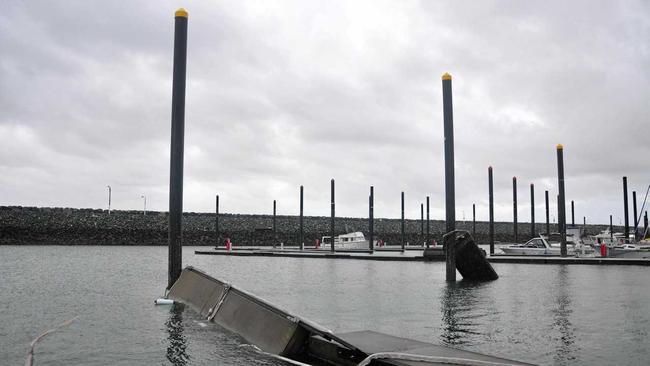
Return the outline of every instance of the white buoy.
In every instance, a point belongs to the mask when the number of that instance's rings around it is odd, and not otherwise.
[[[155,305],[173,305],[174,303],[174,301],[170,299],[160,298],[162,299],[157,299],[154,301]]]

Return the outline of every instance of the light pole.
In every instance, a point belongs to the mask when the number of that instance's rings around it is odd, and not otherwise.
[[[146,215],[146,204],[147,202],[146,195],[141,195],[141,199],[142,197],[144,201],[143,214],[144,215]]]
[[[107,185],[108,191],[108,215],[110,215],[111,209],[111,192],[112,194],[111,186],[109,185]]]

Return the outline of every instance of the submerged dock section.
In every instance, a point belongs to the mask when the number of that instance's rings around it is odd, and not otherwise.
[[[170,289],[168,298],[187,305],[206,319],[238,334],[266,354],[312,365],[433,365],[446,364],[469,365],[529,365],[525,363],[389,335],[372,331],[363,331],[337,334],[308,320],[294,315],[258,297],[212,277],[192,267],[187,267],[182,272],[179,278]]]

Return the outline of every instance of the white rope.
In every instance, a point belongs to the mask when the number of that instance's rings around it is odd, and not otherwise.
[[[289,358],[274,354],[269,353],[262,350],[258,347],[254,345],[250,344],[243,344],[239,346],[242,347],[249,347],[259,353],[287,362],[294,365],[301,366],[312,366],[311,364],[303,363]]]
[[[70,325],[77,317],[68,320],[57,326],[42,333],[38,336],[31,342],[29,351],[26,359],[25,366],[32,366],[34,357],[34,349],[37,343],[43,338],[49,334],[57,330],[62,327]]]
[[[470,359],[449,357],[431,356],[401,353],[387,352],[382,352],[373,354],[367,357],[358,364],[358,366],[364,366],[369,365],[372,360],[379,359],[393,359],[424,362],[434,362],[444,364],[474,366],[514,366],[514,364],[475,360]]]

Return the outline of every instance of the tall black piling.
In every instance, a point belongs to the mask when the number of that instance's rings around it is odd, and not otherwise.
[[[300,250],[304,250],[304,233],[303,218],[304,210],[303,212],[304,204],[304,188],[301,184],[300,189],[300,208],[299,231],[300,229],[299,238]]]
[[[425,242],[424,231],[424,205],[425,204],[421,203],[421,221],[420,219],[421,227],[421,232],[420,239],[423,244]]]
[[[429,248],[430,246],[430,197],[426,195],[426,247]]]
[[[611,214],[609,218],[610,223],[609,227],[610,233],[610,239],[613,240],[613,218]]]
[[[517,209],[517,178],[513,176],[512,180],[513,188],[513,224],[514,242],[517,243],[518,241],[518,230]]]
[[[574,202],[572,199],[571,204],[571,217],[572,227],[575,227],[575,217],[574,206]]]
[[[545,192],[545,205],[546,231],[546,235],[550,237],[550,221],[549,196],[549,192],[547,189]]]
[[[272,223],[273,237],[273,241],[272,245],[274,249],[276,247],[277,239],[276,219],[276,200],[273,200],[273,212]]]
[[[476,213],[475,204],[473,204],[472,207],[472,236],[475,237],[476,235]]]
[[[169,224],[168,237],[169,241],[168,290],[180,276],[182,268],[182,222],[183,200],[183,175],[185,98],[186,80],[187,31],[188,25],[188,13],[181,7],[175,13],[174,48],[172,98],[171,135],[170,160],[169,215]]]
[[[488,175],[489,197],[489,235],[490,255],[494,255],[494,210],[493,187],[493,171],[491,165],[488,169]]]
[[[402,190],[401,195],[401,247],[403,253],[405,250],[405,218],[404,197],[404,193]]]
[[[586,226],[586,216],[583,216],[583,226]]]
[[[644,229],[643,234],[644,232],[644,238],[647,233],[648,229],[648,215],[647,211],[645,211],[644,218]]]
[[[563,146],[559,143],[556,148],[557,152],[558,178],[558,184],[559,194],[558,221],[560,225],[561,254],[562,258],[567,256],[566,237],[566,227],[565,204],[565,186],[564,171],[563,150]]]
[[[636,191],[634,191],[632,192],[633,200],[633,204],[634,224],[634,235],[636,241],[637,230],[639,225],[639,223],[640,217],[636,216],[638,215],[637,210]]]
[[[370,185],[369,206],[369,249],[374,252],[374,187]]]
[[[331,178],[331,220],[330,224],[331,244],[331,252],[335,252],[335,180]]]
[[[530,189],[531,209],[531,237],[535,237],[536,236],[535,223],[535,200],[534,189],[534,185],[532,182],[530,185]]]
[[[623,177],[623,181],[624,209],[624,228],[625,242],[628,242],[630,230],[629,225],[628,200],[627,181],[627,177]]]
[[[216,195],[215,213],[215,247],[216,247],[220,244],[220,240],[219,219],[219,195]]]
[[[560,203],[560,196],[558,195],[556,195],[556,203],[558,210],[557,214],[558,218],[558,231],[561,235],[562,231],[561,225],[562,221],[562,213],[563,213],[560,209],[561,204]]]
[[[444,135],[445,165],[445,187],[446,209],[446,233],[451,233],[455,231],[455,188],[454,165],[454,149],[453,126],[452,84],[452,77],[446,72],[442,77],[443,101]],[[455,235],[445,235],[444,245],[446,258],[446,281],[456,281],[456,267],[455,250],[454,245],[456,240]]]

